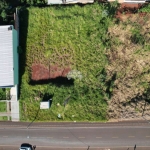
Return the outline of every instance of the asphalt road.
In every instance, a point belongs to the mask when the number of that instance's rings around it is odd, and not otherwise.
[[[54,150],[59,148],[64,149],[88,149],[88,146],[90,146],[90,149],[104,149],[119,150],[124,150],[122,149],[129,150],[134,150],[134,146],[136,145],[136,150],[146,150],[150,149],[150,124],[142,122],[140,123],[120,123],[122,124],[116,123],[104,124],[95,123],[91,124],[87,123],[65,123],[67,124],[55,123],[35,124],[28,129],[26,128],[28,123],[14,123],[12,126],[12,123],[6,125],[0,122],[0,150],[3,149],[7,150],[8,147],[11,146],[11,150],[16,149],[23,143],[29,143],[37,146],[37,150],[43,149],[47,150],[48,149],[54,149]]]

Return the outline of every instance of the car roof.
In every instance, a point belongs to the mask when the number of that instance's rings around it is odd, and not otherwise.
[[[32,150],[32,145],[27,143],[23,143],[22,145],[21,143],[20,150]]]

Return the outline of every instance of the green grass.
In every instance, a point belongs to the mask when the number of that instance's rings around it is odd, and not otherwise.
[[[7,108],[6,102],[0,102],[0,112],[6,112],[7,111],[6,106]]]
[[[22,74],[21,81],[20,101],[21,119],[24,120],[31,120],[35,117],[39,107],[40,101],[42,98],[41,94],[47,93],[54,94],[52,106],[49,110],[40,110],[35,120],[40,121],[101,121],[106,120],[107,103],[106,100],[107,95],[106,93],[107,85],[105,84],[105,80],[102,80],[100,75],[102,71],[108,63],[105,54],[106,50],[109,46],[109,41],[107,31],[112,22],[113,7],[109,5],[105,6],[96,3],[92,5],[78,6],[79,5],[60,7],[62,6],[58,6],[43,8],[30,8],[20,11],[20,42],[24,53],[21,54],[21,60],[26,60],[25,64],[21,63],[20,69]],[[54,65],[57,64],[62,68],[65,66],[69,66],[73,69],[77,70],[81,72],[83,77],[82,80],[75,80],[73,85],[64,85],[62,84],[58,86],[52,83],[41,85],[30,85],[31,65],[35,62],[40,63],[46,66],[50,64]],[[111,15],[108,17],[102,17],[102,12],[110,7]],[[70,95],[70,100],[67,106],[64,108],[63,104],[64,100]],[[58,120],[57,115],[61,114],[62,118]],[[21,69],[25,66],[25,70]],[[60,102],[60,106],[56,105]],[[37,98],[40,100],[35,100]]]
[[[6,116],[0,116],[0,121],[7,121],[8,120]]]

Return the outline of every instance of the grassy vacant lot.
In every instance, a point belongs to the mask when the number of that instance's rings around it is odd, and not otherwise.
[[[111,97],[112,85],[111,81],[106,79],[105,68],[107,64],[107,59],[105,55],[106,51],[106,48],[109,48],[109,39],[107,33],[108,28],[111,24],[115,6],[97,4],[82,6],[77,5],[61,7],[62,6],[56,6],[44,8],[34,8],[22,9],[20,12],[20,41],[22,49],[22,53],[20,55],[20,70],[22,75],[21,80],[20,103],[22,120],[32,120],[37,115],[37,120],[42,121],[70,121],[74,120],[79,121],[101,121],[106,119],[107,101]],[[41,64],[46,67],[49,65],[56,65],[62,68],[68,66],[73,70],[77,70],[81,72],[82,76],[82,80],[77,79],[71,84],[66,78],[64,82],[48,82],[44,84],[30,84],[32,70],[31,68],[33,64]],[[45,93],[48,95],[53,95],[53,102],[49,110],[40,110],[38,114],[39,104],[43,98]],[[69,96],[68,104],[64,108],[64,102]],[[57,114],[61,114],[62,118],[58,119]]]

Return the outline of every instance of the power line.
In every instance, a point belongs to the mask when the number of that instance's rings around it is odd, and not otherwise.
[[[86,144],[86,143],[82,141],[77,137],[65,126],[65,127],[72,135],[74,137],[80,142],[84,145],[88,147],[87,150],[89,150],[90,146]]]

